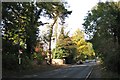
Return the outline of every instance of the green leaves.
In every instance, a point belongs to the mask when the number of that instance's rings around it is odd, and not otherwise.
[[[78,29],[72,37],[69,37],[68,34],[65,34],[64,29],[65,28],[61,28],[61,30],[60,34],[58,38],[56,47],[53,51],[53,58],[61,58],[65,57],[69,59],[67,60],[71,60],[74,61],[82,59],[84,60],[86,57],[86,55],[88,59],[89,58],[95,56],[95,54],[92,44],[89,42],[85,41],[84,37],[84,33]]]
[[[56,22],[58,18],[63,18],[67,17],[68,14],[70,14],[62,3],[59,6],[59,3],[51,3],[39,2],[41,3],[35,2],[37,3],[29,2],[3,2],[1,6],[5,8],[2,8],[2,17],[4,21],[3,33],[3,37],[2,38],[4,42],[3,45],[3,47],[5,51],[2,52],[5,54],[10,54],[15,53],[17,56],[19,50],[21,46],[23,50],[23,55],[24,53],[27,57],[31,58],[33,52],[34,54],[34,48],[37,42],[38,34],[39,36],[39,31],[38,27],[41,25],[44,25],[44,23],[41,23],[43,22],[38,20],[42,17],[40,16],[46,17],[50,19],[54,19],[53,24],[50,25],[50,33],[48,37],[49,37],[48,41],[51,42],[52,33],[53,31],[53,27]],[[15,46],[17,46],[16,50],[11,49]],[[63,21],[62,19],[61,23]],[[16,55],[15,58],[17,58]],[[25,57],[26,56],[22,57],[25,58]],[[66,16],[63,16],[64,15]]]
[[[58,36],[56,47],[53,51],[53,58],[57,58],[62,59],[64,57],[68,57],[68,58],[72,56],[73,58],[71,58],[72,61],[74,57],[76,53],[76,49],[71,39],[72,38],[68,36],[68,33],[65,34],[64,27],[62,27],[60,33],[59,38]]]
[[[92,40],[93,46],[98,57],[99,55],[104,62],[106,66],[110,69],[117,70],[118,66],[120,66],[120,65],[116,63],[120,61],[118,57],[117,56],[119,56],[119,52],[120,38],[119,39],[120,35],[119,33],[120,29],[120,23],[118,19],[119,18],[120,20],[119,12],[120,14],[120,9],[119,5],[120,4],[119,0],[118,2],[112,2],[98,3],[96,7],[91,10],[88,14],[88,16],[86,16],[84,24],[83,23],[86,32],[87,34],[91,34],[92,32],[92,35],[89,35],[93,37],[91,38],[90,39]],[[115,58],[116,57],[116,60]],[[111,60],[112,59],[114,60]]]

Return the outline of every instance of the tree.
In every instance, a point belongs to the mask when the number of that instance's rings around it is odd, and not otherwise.
[[[4,22],[5,26],[3,28],[4,33],[3,34],[3,39],[7,39],[12,41],[14,45],[18,45],[18,47],[20,46],[25,48],[26,47],[26,50],[28,54],[26,55],[30,57],[31,55],[31,53],[33,49],[33,47],[35,44],[38,32],[38,22],[37,22],[39,17],[37,16],[39,15],[35,7],[31,1],[31,3],[27,2],[29,3],[16,2],[18,3],[3,3],[3,7],[4,7],[2,12],[4,13],[2,17],[3,17]],[[26,46],[25,45],[26,43]]]
[[[63,19],[66,17],[67,9],[65,9],[63,5],[56,5],[59,3],[45,3],[23,2],[6,2],[8,3],[4,2],[2,4],[2,11],[3,14],[2,17],[4,21],[4,25],[2,29],[3,31],[2,36],[3,36],[2,38],[4,42],[3,43],[3,51],[4,57],[6,57],[2,59],[4,59],[8,62],[5,63],[9,64],[9,60],[6,60],[7,57],[9,57],[7,55],[13,55],[15,58],[16,60],[18,57],[20,47],[22,49],[25,56],[23,57],[26,57],[30,59],[32,55],[35,51],[34,52],[34,48],[36,44],[39,31],[38,28],[41,25],[43,25],[47,23],[42,23],[42,21],[38,21],[38,18],[39,20],[41,16],[45,16],[44,17],[47,15],[50,18],[54,19],[54,23],[51,26],[53,27],[55,23],[58,16],[58,15],[54,15],[55,13],[57,14],[56,10],[52,9],[56,6],[59,6],[61,8],[60,10],[64,9],[66,12],[66,13],[63,13],[62,10],[60,15],[59,16]],[[63,16],[62,16],[61,15],[64,14],[64,18]],[[16,63],[18,62],[12,61]],[[52,33],[51,31],[49,32]],[[51,38],[51,34],[50,35]],[[26,62],[25,60],[24,62]]]
[[[118,57],[119,55],[120,57],[119,53],[120,37],[119,30],[120,32],[120,21],[119,23],[120,15],[120,3],[119,1],[117,2],[112,2],[98,3],[96,7],[91,10],[88,14],[88,16],[84,19],[85,21],[83,25],[84,25],[86,33],[92,35],[92,42],[94,46],[96,53],[101,57],[104,62],[104,63],[107,67],[107,68],[117,71],[119,71],[118,67],[120,66],[119,62],[120,60]]]
[[[78,59],[82,58],[80,59],[85,59],[87,55],[89,58],[90,56],[94,56],[95,54],[91,43],[86,41],[84,38],[84,34],[83,31],[82,31],[79,29],[78,28],[72,37],[72,40],[76,46],[77,50],[78,54],[77,52],[76,58]]]
[[[48,38],[50,39],[48,39],[49,53],[50,61],[49,61],[51,64],[51,53],[52,55],[51,50],[51,42],[53,34],[53,30],[54,26],[58,19],[59,17],[62,23],[64,23],[65,17],[68,17],[68,14],[71,14],[71,11],[69,11],[65,8],[64,4],[60,2],[55,2],[57,3],[43,3],[47,5],[43,5],[43,7],[47,9],[46,11],[47,15],[45,15],[51,19],[53,19],[53,22],[50,26]],[[41,4],[41,3],[40,2],[40,4]]]
[[[62,27],[57,41],[56,47],[53,51],[53,58],[57,58],[61,59],[65,58],[66,59],[66,63],[73,63],[74,62],[74,58],[76,54],[76,50],[77,52],[76,48],[71,39],[72,38],[68,36],[68,32],[66,33],[65,34],[64,27]]]

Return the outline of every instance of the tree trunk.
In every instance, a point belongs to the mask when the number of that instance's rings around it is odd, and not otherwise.
[[[51,45],[52,37],[53,31],[53,27],[55,24],[57,20],[58,15],[57,17],[56,15],[56,19],[55,17],[53,24],[51,26],[49,38],[49,45],[48,43],[49,47],[48,51],[49,50],[48,52],[49,54],[49,61],[50,65],[52,62],[52,58]]]
[[[27,49],[26,48],[27,53],[27,56],[30,58],[32,54],[31,51],[32,47],[31,49],[31,44],[30,39],[26,39]]]

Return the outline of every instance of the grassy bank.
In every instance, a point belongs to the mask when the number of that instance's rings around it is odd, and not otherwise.
[[[105,78],[103,79],[107,78],[109,79],[112,78],[110,79],[119,78],[120,80],[120,74],[116,73],[106,69],[103,65],[99,64],[100,65],[95,65],[92,73],[90,77],[91,78]]]

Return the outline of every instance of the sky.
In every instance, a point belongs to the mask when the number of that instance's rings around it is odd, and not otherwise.
[[[98,2],[100,0],[80,0],[82,1],[78,0],[73,0],[75,1],[71,0],[67,0],[68,4],[70,5],[70,9],[68,10],[72,10],[72,14],[68,16],[70,17],[66,19],[66,24],[68,24],[67,30],[71,30],[70,31],[71,36],[76,30],[76,29],[80,28],[82,31],[83,29],[82,23],[84,22],[83,18],[84,19],[86,15],[87,17],[87,12],[93,8]]]
[[[65,21],[67,25],[66,30],[66,31],[70,31],[70,35],[69,33],[70,37],[73,33],[74,35],[74,33],[78,28],[82,30],[83,30],[83,25],[82,25],[84,22],[83,18],[84,20],[85,16],[87,16],[87,12],[91,10],[95,5],[98,5],[96,4],[100,1],[102,2],[109,1],[117,1],[119,0],[73,0],[75,1],[71,0],[64,0],[67,1],[69,6],[71,7],[67,9],[72,11],[72,12],[71,16],[70,14],[68,19],[67,17]],[[46,27],[41,27],[41,30],[44,30],[42,29],[47,30],[43,28],[45,28]],[[45,22],[47,21],[43,18],[42,21]],[[52,22],[54,21],[49,21]]]
[[[69,35],[71,36],[76,30],[76,29],[81,28],[79,29],[83,30],[82,24],[84,21],[83,20],[86,15],[87,17],[87,14],[88,10],[92,10],[90,9],[97,4],[98,0],[90,0],[92,1],[88,0],[80,0],[82,1],[78,0],[73,0],[75,1],[71,0],[65,0],[67,1],[69,6],[71,7],[67,9],[73,12],[71,13],[73,14],[69,15],[69,18],[66,18],[65,22],[67,25],[66,30],[65,28],[66,33],[68,31],[70,31]],[[46,30],[48,28],[44,27],[40,27],[41,32],[42,30]],[[43,16],[43,18],[41,18],[43,23],[47,21],[46,20]],[[48,22],[53,23],[52,19],[51,21]],[[42,31],[41,34],[43,33]]]
[[[66,24],[68,24],[68,27],[65,29],[68,31],[70,31],[70,37],[73,33],[74,35],[74,33],[78,28],[82,30],[84,29],[82,24],[84,23],[84,19],[86,15],[87,17],[87,12],[91,10],[95,5],[98,5],[96,4],[100,1],[102,2],[111,1],[117,1],[119,0],[73,0],[75,1],[71,0],[66,0],[70,6],[69,10],[72,10],[72,14],[68,16],[70,17],[66,19]],[[87,38],[87,36],[85,35],[86,40]]]
[[[71,16],[70,14],[68,19],[67,17],[65,21],[67,25],[67,26],[65,30],[68,31],[70,31],[69,37],[70,36],[73,34],[74,34],[74,33],[78,28],[82,30],[83,30],[83,25],[82,25],[84,22],[83,18],[84,20],[85,16],[87,16],[88,11],[89,11],[96,5],[98,5],[96,4],[100,1],[104,2],[107,0],[73,0],[75,1],[71,0],[66,0],[68,3],[70,7],[70,8],[67,9],[72,11],[72,12]],[[55,46],[55,42],[52,43],[52,48],[56,47]],[[43,28],[43,30],[45,30],[48,28],[44,29],[46,28],[44,27],[39,27],[42,29]],[[46,22],[46,19],[43,18],[42,21],[45,22]],[[85,34],[85,38],[88,39],[86,35]],[[53,24],[53,21],[49,21],[52,22]],[[118,1],[116,0],[115,0],[113,1]],[[43,32],[40,33],[43,34]]]

